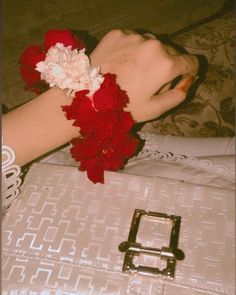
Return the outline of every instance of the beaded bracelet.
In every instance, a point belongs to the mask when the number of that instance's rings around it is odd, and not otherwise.
[[[27,47],[20,57],[20,70],[22,77],[25,82],[25,89],[32,91],[39,94],[51,87],[57,87],[65,91],[69,96],[73,97],[72,103],[67,106],[61,106],[68,120],[74,120],[73,125],[79,127],[80,137],[72,139],[71,155],[75,160],[80,162],[80,171],[87,171],[87,175],[90,180],[95,183],[99,182],[104,184],[104,170],[116,171],[123,168],[127,160],[138,151],[140,140],[136,135],[132,134],[132,129],[135,123],[130,112],[124,111],[129,101],[129,99],[125,91],[120,88],[116,81],[116,75],[109,73],[101,74],[99,68],[91,66],[88,56],[85,53],[85,48],[84,43],[75,36],[68,30],[49,30],[44,36],[44,41],[42,45],[34,45]]]

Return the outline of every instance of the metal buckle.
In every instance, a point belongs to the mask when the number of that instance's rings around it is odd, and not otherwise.
[[[173,279],[174,278],[176,262],[178,260],[183,260],[185,255],[178,247],[178,241],[180,228],[181,218],[180,216],[170,215],[165,214],[156,212],[148,212],[144,210],[135,209],[130,229],[128,240],[123,242],[119,245],[119,252],[125,252],[123,267],[123,271],[127,272],[138,273],[148,275],[162,276],[169,279]],[[172,222],[170,237],[169,247],[161,247],[160,249],[156,248],[142,246],[142,244],[136,242],[139,227],[141,219],[144,215],[158,218],[162,220],[168,220]],[[144,254],[158,256],[162,259],[166,260],[166,267],[162,269],[155,267],[146,266],[142,265],[134,265],[133,260],[134,256],[139,256],[139,254]]]

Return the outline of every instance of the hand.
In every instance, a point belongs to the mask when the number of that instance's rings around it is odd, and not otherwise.
[[[132,114],[134,118],[137,122],[144,122],[155,118],[182,102],[186,96],[186,91],[193,80],[193,76],[197,73],[198,67],[198,63],[196,57],[189,55],[182,56],[174,49],[163,44],[150,34],[146,34],[142,35],[128,31],[114,30],[105,35],[90,56],[92,65],[100,67],[103,74],[109,72],[117,75],[117,81],[121,88],[126,91],[130,99],[130,103],[127,108]],[[175,87],[174,89],[170,89],[170,82],[179,75],[187,75]]]

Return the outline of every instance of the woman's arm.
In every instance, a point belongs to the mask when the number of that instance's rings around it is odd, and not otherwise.
[[[180,56],[172,56],[160,42],[156,40],[149,40],[145,37],[137,34],[128,35],[119,30],[115,30],[106,35],[91,55],[91,61],[93,65],[99,65],[103,73],[110,72],[116,74],[118,83],[122,89],[127,91],[130,101],[128,109],[136,121],[140,122],[152,119],[175,106],[184,100],[186,94],[185,92],[192,82],[191,78],[185,78],[173,89],[163,91],[157,95],[156,94],[159,89],[178,75],[185,74],[186,68],[186,61]],[[61,109],[61,106],[70,104],[72,98],[68,97],[62,90],[53,88],[36,98],[4,116],[2,126],[3,132],[4,144],[8,145],[15,151],[16,159],[16,164],[21,166],[50,151],[68,142],[73,138],[79,136],[79,129],[72,126],[72,121],[68,121]]]
[[[70,104],[71,100],[62,90],[56,88],[52,88],[36,98],[11,112],[3,116],[2,125],[2,132],[4,144],[8,145],[14,150],[16,157],[16,164],[22,166],[36,158],[70,141],[74,137],[79,137],[79,129],[72,126],[72,122],[67,120],[61,109],[61,106]]]

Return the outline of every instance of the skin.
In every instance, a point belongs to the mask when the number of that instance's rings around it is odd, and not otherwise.
[[[186,65],[186,60],[173,49],[163,44],[151,36],[145,35],[141,35],[128,31],[115,30],[108,33],[100,42],[90,56],[91,63],[96,66],[100,66],[102,74],[109,72],[117,75],[117,81],[121,88],[126,91],[130,99],[130,102],[127,108],[132,114],[134,118],[137,122],[143,122],[157,117],[182,102],[193,79],[193,75],[197,72],[198,65],[195,56],[187,56],[188,60],[188,67]],[[4,116],[2,122],[2,131],[4,144],[9,145],[15,152],[16,157],[15,164],[22,166],[44,154],[68,142],[73,138],[79,136],[79,128],[72,127],[72,122],[67,120],[61,109],[61,105],[69,105],[72,98],[68,97],[61,89],[53,88]],[[178,75],[186,75],[174,89],[169,89],[170,82]],[[187,68],[191,68],[191,73],[186,72]]]
[[[182,55],[180,55],[172,48],[163,45],[160,41],[137,34],[131,34],[118,30],[114,30],[107,34],[98,45],[90,56],[92,64],[100,66],[103,73],[109,72],[117,74],[117,80],[122,89],[125,89],[130,99],[130,103],[128,109],[132,114],[134,118],[137,122],[144,122],[153,119],[182,102],[185,98],[187,89],[182,87],[191,83],[198,69],[198,64],[195,56],[188,56],[191,71],[191,75],[186,77],[173,89],[169,90],[168,84],[179,75],[189,75],[186,71],[186,62]],[[163,88],[161,92],[158,92],[164,85],[168,86]]]

